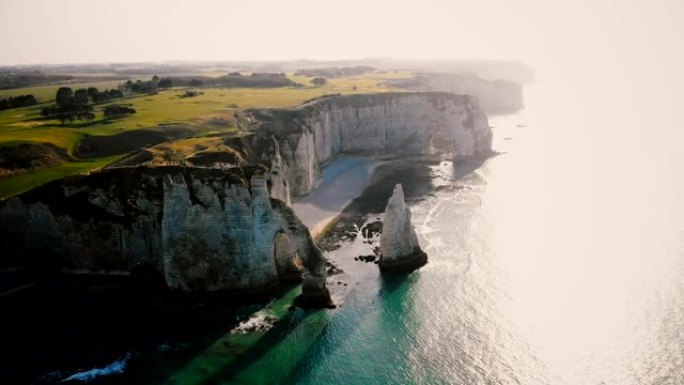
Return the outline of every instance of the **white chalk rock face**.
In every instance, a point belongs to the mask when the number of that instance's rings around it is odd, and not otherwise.
[[[397,184],[394,189],[393,193],[389,200],[385,210],[385,214],[380,242],[381,258],[379,262],[379,266],[382,271],[396,273],[408,273],[426,264],[427,262],[427,256],[420,248],[416,233],[411,222],[411,214],[409,209],[405,204],[403,188],[401,184]]]
[[[441,142],[446,141],[454,159],[459,160],[491,154],[492,133],[486,116],[480,111],[475,97],[435,92],[420,93],[414,92],[347,95],[324,97],[290,109],[262,109],[249,111],[250,126],[259,136],[266,137],[274,136],[279,144],[282,172],[293,196],[301,196],[309,193],[315,186],[321,175],[320,167],[340,153],[369,154],[421,154],[433,152],[435,141]]]
[[[325,286],[326,272],[325,258],[313,242],[309,232],[286,203],[288,199],[286,189],[277,193],[279,199],[271,199],[267,181],[274,176],[265,169],[254,171],[238,168],[226,170],[167,166],[107,169],[89,175],[75,176],[44,185],[0,204],[0,267],[32,267],[35,262],[50,261],[58,269],[102,273],[133,274],[141,266],[148,266],[156,270],[169,288],[183,292],[204,292],[231,291],[238,295],[269,291],[282,281],[303,279],[302,306],[323,307],[330,305],[330,297]]]

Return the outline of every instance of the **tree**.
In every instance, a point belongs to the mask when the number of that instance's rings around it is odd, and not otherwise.
[[[192,87],[199,87],[203,85],[203,81],[201,79],[197,79],[193,78],[190,82],[189,85]]]
[[[60,87],[55,98],[57,104],[52,106],[41,109],[41,114],[45,117],[59,119],[63,124],[77,120],[83,120],[90,121],[94,119],[95,115],[93,111],[93,107],[89,104],[89,91],[86,89],[79,89],[74,92],[70,87]]]
[[[75,91],[74,96],[75,100],[78,105],[87,105],[89,102],[89,98],[88,91],[85,89],[79,89]]]
[[[106,91],[104,92],[99,92],[90,96],[91,101],[94,103],[103,103],[108,102],[110,98],[108,93]]]
[[[119,90],[111,89],[112,90],[107,90],[105,91],[110,99],[123,98],[124,96],[123,92]]]
[[[326,84],[327,83],[327,79],[322,77],[316,77],[312,79],[311,83],[317,86],[322,86]]]
[[[29,106],[37,104],[38,102],[34,95],[30,94],[25,95],[21,95],[14,97],[10,97],[7,99],[0,99],[0,110],[14,108]]]
[[[44,117],[58,119],[63,124],[77,120],[83,120],[90,121],[94,119],[95,115],[93,112],[93,107],[89,105],[66,104],[64,105],[55,105],[42,108],[41,113]]]
[[[171,88],[173,85],[172,79],[170,78],[164,78],[160,80],[159,80],[158,84],[159,88]]]
[[[118,118],[133,114],[137,112],[135,109],[128,105],[113,104],[106,107],[104,113],[105,118],[110,119]]]
[[[58,105],[62,105],[70,103],[74,93],[72,89],[68,87],[60,87],[57,92],[55,100]]]
[[[94,87],[90,87],[87,89],[87,93],[91,100],[95,101],[98,97],[100,93],[98,89]]]

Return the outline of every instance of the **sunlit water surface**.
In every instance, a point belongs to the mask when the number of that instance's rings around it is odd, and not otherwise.
[[[684,278],[682,186],[676,163],[655,136],[668,134],[662,127],[630,127],[629,110],[620,118],[591,115],[600,109],[566,104],[551,84],[542,83],[525,88],[527,109],[517,115],[493,118],[489,121],[495,128],[495,149],[501,153],[467,176],[447,182],[462,187],[456,191],[444,190],[412,205],[413,218],[423,247],[429,256],[429,264],[404,280],[383,279],[372,264],[352,269],[358,283],[342,309],[333,314],[309,351],[298,360],[285,382],[308,384],[384,384],[389,383],[456,384],[684,384]],[[352,267],[350,248],[341,248],[333,257],[344,267]],[[439,167],[440,183],[461,171],[448,163]],[[287,339],[282,344],[298,344]]]

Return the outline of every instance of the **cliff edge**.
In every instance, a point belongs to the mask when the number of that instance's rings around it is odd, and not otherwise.
[[[272,137],[278,142],[282,172],[289,183],[291,193],[297,197],[311,192],[320,177],[320,168],[340,153],[349,153],[371,155],[434,153],[441,149],[450,152],[455,160],[491,155],[492,133],[486,116],[480,111],[476,97],[442,92],[390,92],[392,93],[337,95],[318,98],[295,108],[258,109],[246,111],[247,128],[255,132],[255,147],[259,147],[259,141],[271,147]]]

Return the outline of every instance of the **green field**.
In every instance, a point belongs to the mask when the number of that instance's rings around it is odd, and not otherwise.
[[[73,89],[92,87],[96,87],[102,91],[106,89],[116,89],[118,84],[123,82],[125,80],[98,80],[90,81],[79,80],[72,82],[68,82],[52,85],[46,85],[12,89],[0,90],[0,99],[21,95],[32,94],[42,103],[54,100],[54,97],[58,88],[62,86],[67,86]]]
[[[120,155],[111,157],[88,160],[81,160],[70,162],[66,162],[55,167],[51,167],[16,176],[5,178],[0,181],[0,198],[9,197],[31,189],[44,183],[71,175],[83,173],[101,168],[123,157]]]
[[[130,103],[137,110],[136,114],[121,119],[107,120],[103,117],[104,104],[95,107],[96,118],[93,122],[62,125],[58,121],[41,119],[40,109],[47,104],[0,111],[0,146],[9,146],[21,143],[52,143],[67,150],[72,155],[83,135],[113,135],[123,131],[150,128],[162,129],[166,125],[173,124],[195,129],[198,136],[204,136],[212,128],[208,121],[215,118],[231,121],[235,112],[243,109],[257,107],[284,107],[295,106],[310,98],[332,93],[356,93],[385,92],[391,90],[379,84],[385,80],[410,77],[411,73],[405,72],[369,73],[363,76],[329,79],[328,84],[318,87],[310,86],[311,78],[289,75],[292,79],[306,86],[300,88],[290,87],[268,88],[201,88],[202,95],[189,98],[179,98],[185,89],[169,89],[156,94],[128,97],[117,103]],[[35,171],[28,174],[0,179],[0,198],[10,196],[51,180],[105,166],[116,158],[103,158],[81,161],[69,162],[56,167]],[[7,90],[0,90],[0,98],[15,95],[31,93],[42,100],[52,100],[60,84],[38,87]],[[109,81],[67,84],[74,89],[92,86],[100,89],[115,88],[118,81]],[[236,129],[227,127],[230,132]]]

